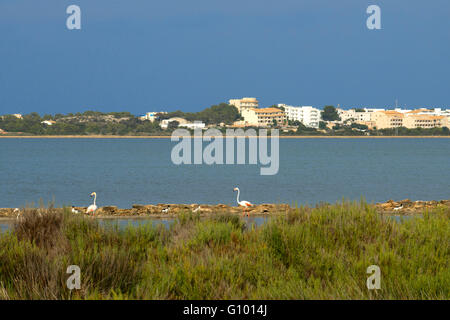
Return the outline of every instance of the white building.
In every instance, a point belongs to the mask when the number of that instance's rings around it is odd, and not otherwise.
[[[395,108],[394,111],[401,113],[408,113],[414,110],[409,109]]]
[[[166,119],[162,120],[160,123],[160,127],[163,129],[167,129],[170,122],[174,122],[174,121],[178,122],[179,126],[183,124],[187,124],[189,122],[186,119],[178,117],[172,117],[174,118]]]
[[[50,126],[56,123],[55,121],[51,120],[44,120],[46,121],[42,121],[41,124],[44,124]]]
[[[160,126],[163,129],[167,129],[169,125],[170,122],[178,121],[178,127],[182,127],[190,129],[201,129],[205,128],[206,124],[199,121],[196,121],[192,123],[183,118],[175,117],[174,118],[166,119],[161,121]]]
[[[245,109],[256,108],[258,108],[259,104],[259,102],[256,98],[250,97],[245,97],[241,99],[230,99],[229,101],[229,105],[233,105],[237,108],[240,113]]]
[[[153,122],[158,119],[157,113],[158,114],[167,114],[167,112],[147,112],[145,115],[140,117],[141,120],[148,120],[152,122]]]
[[[297,121],[302,122],[306,127],[319,128],[319,123],[321,119],[321,111],[311,106],[291,106],[284,104],[279,104],[276,106],[284,108],[285,113],[288,120]]]
[[[180,124],[179,127],[184,127],[190,129],[204,129],[205,127],[205,123],[196,121],[193,123],[188,123]]]

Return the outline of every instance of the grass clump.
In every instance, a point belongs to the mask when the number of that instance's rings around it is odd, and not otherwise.
[[[116,226],[101,226],[93,219],[73,215],[67,210],[63,212],[50,208],[39,213],[32,211],[24,215],[11,232],[0,235],[0,299],[268,299],[450,299],[450,210],[444,207],[399,221],[379,214],[362,200],[361,202],[341,202],[334,205],[325,204],[314,208],[301,207],[269,219],[267,223],[259,227],[247,229],[244,221],[239,216],[219,213],[208,218],[192,213],[184,213],[169,227],[145,225],[120,229]],[[71,291],[66,288],[66,268],[70,265],[79,265],[81,270],[81,289]],[[366,288],[367,268],[371,265],[378,265],[381,270],[381,290],[371,291]]]

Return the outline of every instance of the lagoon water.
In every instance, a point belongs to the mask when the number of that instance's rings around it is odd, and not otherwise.
[[[174,165],[171,160],[171,150],[176,143],[166,139],[0,139],[0,207],[18,207],[55,200],[56,205],[88,206],[91,202],[90,193],[96,191],[98,195],[97,204],[101,206],[110,205],[128,209],[133,204],[181,203],[235,204],[236,196],[232,189],[238,185],[241,190],[241,198],[256,203],[293,203],[313,205],[323,201],[334,203],[343,198],[359,200],[362,195],[370,202],[385,201],[389,199],[437,200],[450,198],[450,139],[431,139],[414,138],[410,139],[280,139],[280,165],[278,174],[271,176],[260,176],[260,165]]]
[[[175,222],[174,218],[163,219],[153,218],[108,218],[104,219],[99,217],[99,225],[105,227],[115,227],[117,226],[119,230],[124,230],[130,227],[136,227],[143,226],[145,227],[151,225],[155,227],[162,225],[166,228],[170,228],[171,225]],[[244,217],[242,218],[246,224],[248,231],[255,227],[259,227],[269,221],[269,217],[265,216],[252,216],[250,217]],[[0,220],[0,234],[4,233],[12,229],[13,229],[14,222],[13,218],[8,220]]]

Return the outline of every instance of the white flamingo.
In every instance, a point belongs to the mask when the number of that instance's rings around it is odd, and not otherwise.
[[[94,201],[92,205],[90,205],[87,209],[86,214],[95,214],[95,213],[98,208],[96,204],[96,196],[97,198],[96,192],[92,192],[90,196],[92,197],[92,196],[94,197]]]
[[[248,201],[242,200],[243,201],[239,201],[240,191],[238,187],[235,187],[234,190],[238,192],[237,195],[237,202],[239,206],[243,207],[243,217],[245,214],[245,212],[248,208],[253,206],[253,204]],[[249,213],[247,210],[247,215],[249,218]]]

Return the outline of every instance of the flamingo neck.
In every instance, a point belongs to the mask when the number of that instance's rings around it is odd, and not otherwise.
[[[96,205],[96,193],[94,196],[94,203],[93,203],[95,207]]]
[[[239,200],[240,191],[238,188],[237,199],[237,203],[241,202]]]

